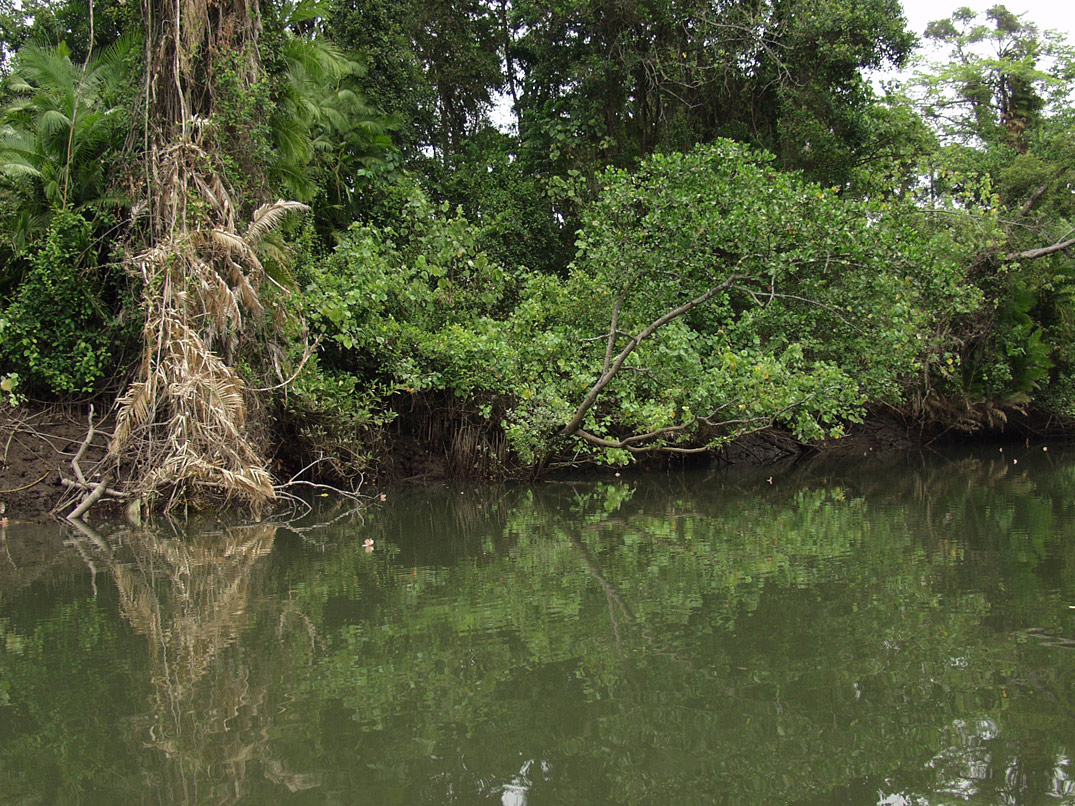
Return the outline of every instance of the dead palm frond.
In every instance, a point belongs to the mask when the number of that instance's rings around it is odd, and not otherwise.
[[[274,497],[272,477],[247,431],[247,387],[230,364],[245,323],[262,319],[265,309],[259,291],[266,274],[257,253],[257,244],[290,213],[307,209],[305,205],[281,200],[258,208],[244,235],[234,229],[234,207],[219,177],[203,173],[210,160],[194,142],[167,148],[158,169],[166,187],[177,190],[159,201],[158,211],[169,218],[156,245],[131,259],[132,269],[142,278],[145,290],[144,350],[138,376],[121,399],[111,453],[135,466],[136,495],[149,496],[168,490],[180,498],[203,492],[222,499],[238,498],[257,508]],[[189,214],[199,209],[203,227],[190,228]],[[193,193],[199,204],[190,204]]]
[[[249,244],[255,246],[259,245],[267,233],[276,229],[283,220],[292,212],[305,211],[309,209],[307,205],[294,201],[281,200],[268,204],[263,205],[254,212],[252,220],[244,237],[244,241]]]

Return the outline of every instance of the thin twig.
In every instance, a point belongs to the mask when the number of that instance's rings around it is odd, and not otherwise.
[[[52,470],[47,470],[40,478],[30,483],[17,488],[0,490],[0,494],[8,494],[26,490],[36,485],[44,480],[52,473]]]

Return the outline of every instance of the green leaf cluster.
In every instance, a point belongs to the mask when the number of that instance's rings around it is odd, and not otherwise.
[[[0,374],[15,372],[20,380],[20,391],[43,391],[56,395],[96,391],[108,377],[116,353],[131,338],[130,325],[112,318],[105,296],[110,290],[102,280],[106,270],[96,264],[96,250],[90,223],[76,213],[60,212],[54,215],[44,242],[33,253],[29,270],[12,302],[0,310]]]
[[[449,394],[473,409],[495,399],[517,459],[528,465],[556,453],[618,464],[631,455],[621,446],[558,436],[587,392],[607,368],[606,361],[652,322],[722,282],[728,286],[709,301],[673,318],[642,341],[584,418],[583,430],[606,443],[653,432],[645,447],[695,448],[715,445],[750,430],[781,422],[803,440],[836,435],[871,402],[900,403],[919,376],[945,364],[953,322],[977,312],[983,299],[963,273],[969,255],[994,222],[988,216],[962,232],[940,225],[912,202],[857,202],[774,167],[773,156],[724,140],[685,154],[656,154],[634,172],[613,169],[600,176],[601,196],[586,212],[571,270],[564,279],[542,273],[507,273],[480,249],[480,228],[414,194],[394,227],[354,226],[336,251],[315,270],[305,291],[312,325],[326,342],[323,366],[352,373],[388,395]]]

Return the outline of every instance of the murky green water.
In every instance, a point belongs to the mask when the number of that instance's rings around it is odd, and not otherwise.
[[[751,475],[700,474],[548,484],[537,488],[447,487],[401,490],[363,517],[309,532],[268,524],[245,528],[206,527],[191,536],[100,527],[97,534],[8,528],[0,548],[0,803],[653,804],[1075,804],[1075,452],[1010,446],[998,451],[821,470],[803,466]]]

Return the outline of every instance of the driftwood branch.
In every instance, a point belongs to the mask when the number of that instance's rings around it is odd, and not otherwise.
[[[68,520],[79,520],[98,500],[104,496],[109,480],[106,475],[83,499],[81,503],[67,516]]]
[[[91,491],[96,488],[96,484],[82,483],[61,477],[60,481],[63,486],[71,489],[87,491]],[[125,493],[109,487],[106,487],[103,494],[109,497],[119,499],[125,499],[129,496]]]
[[[94,408],[91,403],[88,414],[88,427],[86,435],[71,462],[71,466],[75,476],[75,482],[61,477],[61,484],[70,489],[84,491],[85,494],[82,499],[66,517],[72,521],[79,521],[90,508],[106,495],[113,498],[122,499],[126,498],[125,494],[109,487],[110,478],[107,474],[98,482],[92,483],[87,480],[81,467],[80,463],[96,432],[94,425]]]

